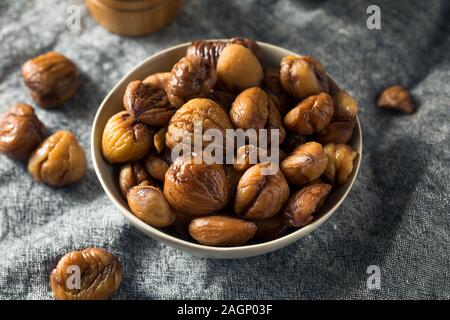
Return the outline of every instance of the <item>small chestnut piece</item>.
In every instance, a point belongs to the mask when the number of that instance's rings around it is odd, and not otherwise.
[[[195,215],[201,215],[215,212],[225,207],[229,199],[230,187],[222,164],[207,164],[200,158],[200,155],[185,155],[178,157],[170,167],[166,173],[164,183],[164,194],[174,210],[184,212]]]
[[[103,249],[99,248],[87,248],[82,250],[69,252],[61,258],[56,267],[52,272],[50,278],[50,283],[55,299],[60,300],[105,300],[111,297],[119,287],[121,282],[123,269],[121,264],[115,256]],[[78,282],[76,276],[80,277]]]
[[[130,208],[134,215],[148,224],[155,227],[166,227],[173,223],[175,219],[175,215],[161,190],[155,187],[141,184],[130,189],[127,195],[127,200]]]
[[[164,90],[166,84],[169,80],[171,76],[171,72],[159,72],[161,73],[156,73],[149,76],[145,78],[142,82],[144,84],[154,87]]]
[[[336,183],[340,185],[346,182],[349,176],[353,170],[353,163],[357,156],[358,152],[348,145],[344,144],[339,144],[329,143],[323,148],[328,157],[328,164],[324,174],[325,179],[334,184]]]
[[[149,181],[150,177],[140,162],[134,162],[132,163],[127,163],[122,166],[119,173],[119,185],[122,193],[125,198],[127,197],[128,190],[135,186],[140,184],[145,181]]]
[[[262,85],[263,71],[260,63],[255,55],[247,48],[238,44],[231,44],[224,48],[219,57],[217,64],[217,74],[219,82],[229,91],[233,91],[240,92],[248,88]]]
[[[263,129],[265,126],[269,115],[268,100],[266,93],[260,87],[252,87],[241,92],[236,98],[229,113],[232,124],[237,128],[246,129]]]
[[[140,160],[142,158],[151,150],[153,142],[153,135],[145,125],[136,121],[133,117],[125,111],[122,111],[111,117],[106,124],[103,132],[102,141],[102,149],[103,155],[108,162],[114,164]]]
[[[55,187],[65,186],[77,182],[85,175],[87,166],[85,151],[79,144],[74,134],[68,131],[57,131],[45,140],[35,149],[30,158],[28,164],[28,170],[35,180],[42,182]]]
[[[329,93],[329,80],[325,70],[319,61],[309,56],[286,56],[281,60],[280,79],[283,89],[297,99],[304,99],[312,95],[316,95],[322,92]]]
[[[311,96],[302,101],[285,115],[283,123],[286,128],[294,133],[308,135],[322,130],[330,123],[334,110],[332,97],[325,93],[318,93],[320,94]]]
[[[21,73],[24,80],[31,92],[32,97],[41,107],[48,108],[52,108],[60,105],[69,100],[75,93],[79,86],[80,82],[79,72],[74,63],[64,56],[55,52],[48,52],[48,53],[38,56],[24,63],[21,68]]]
[[[358,104],[346,91],[340,90],[334,94],[333,97],[334,110],[333,117],[333,121],[354,121],[358,111]]]
[[[189,225],[189,232],[191,236],[201,244],[211,246],[239,246],[244,244],[255,235],[256,229],[256,225],[252,222],[241,219],[228,216],[222,216],[219,215],[213,216],[200,217],[193,219]]]
[[[415,104],[408,90],[403,87],[399,85],[396,85],[389,87],[382,91],[379,96],[377,102],[377,106],[381,108],[390,109],[396,110],[405,113],[412,113],[416,110]]]
[[[331,142],[334,143],[340,143],[344,144],[348,143],[351,139],[355,125],[355,121],[349,120],[351,121],[347,121],[331,122],[330,124],[317,134],[318,140],[320,143],[324,145]]]
[[[36,115],[33,108],[27,104],[19,103],[6,111],[0,118],[0,153],[1,153],[12,159],[21,160],[27,160],[32,152],[43,140],[48,134],[48,132],[46,128]]]
[[[158,156],[153,154],[149,154],[145,159],[144,164],[145,164],[145,168],[150,175],[154,178],[160,181],[164,181],[166,171],[168,170],[169,166],[169,164],[163,160],[163,159]]]
[[[287,181],[293,184],[304,184],[318,178],[323,174],[327,167],[328,162],[328,158],[321,144],[311,141],[299,146],[281,162],[280,167]]]
[[[129,83],[126,89],[123,99],[123,103],[125,108],[132,117],[137,120],[148,125],[162,127],[166,126],[177,109],[171,105],[167,96],[163,89],[151,85],[145,84],[141,80],[137,80]]]
[[[281,171],[277,168],[277,174],[264,174],[263,169],[269,169],[271,163],[261,163],[253,166],[248,169],[241,178],[238,185],[236,193],[234,208],[235,213],[239,216],[249,220],[264,219],[271,217],[277,214],[282,208],[289,196],[289,186]]]
[[[302,227],[308,224],[314,219],[314,215],[321,209],[327,197],[331,190],[331,185],[322,183],[318,183],[303,188],[292,195],[289,199],[283,211],[284,218],[287,224],[293,227]]]
[[[206,60],[198,56],[187,56],[182,58],[173,66],[169,80],[165,84],[165,89],[172,105],[180,107],[189,100],[209,91],[213,88],[217,81],[217,74],[213,66]]]
[[[194,127],[196,123],[201,124],[202,130],[202,134],[209,129],[217,129],[225,136],[225,130],[233,128],[226,112],[212,100],[203,98],[197,98],[189,101],[176,111],[169,124],[166,136],[166,145],[172,150],[177,144],[182,142],[186,137],[186,135],[190,135],[192,144],[194,143]],[[204,146],[209,145],[210,142],[204,141]]]

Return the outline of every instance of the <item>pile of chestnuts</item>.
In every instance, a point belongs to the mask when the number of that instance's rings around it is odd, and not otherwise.
[[[235,246],[272,240],[311,223],[318,216],[332,189],[346,182],[353,170],[354,161],[359,154],[349,144],[356,124],[357,104],[346,92],[336,89],[320,62],[310,56],[285,56],[278,66],[265,66],[262,62],[261,48],[255,41],[245,38],[234,38],[228,41],[194,41],[188,48],[186,54],[173,67],[171,71],[153,74],[144,79],[129,82],[123,98],[124,110],[112,116],[105,126],[102,138],[102,153],[107,162],[117,166],[118,187],[134,215],[151,226],[171,229],[183,237],[208,246]],[[172,151],[181,141],[180,130],[194,135],[194,121],[202,122],[202,130],[215,129],[224,132],[228,129],[278,129],[280,143],[279,166],[274,174],[267,175],[262,172],[273,164],[264,161],[263,154],[270,151],[248,143],[234,151],[236,161],[230,164],[212,163],[202,160],[197,153],[189,153],[173,158]],[[257,157],[256,163],[248,160],[252,154]]]
[[[28,171],[36,181],[45,183],[54,187],[61,187],[77,182],[85,175],[87,166],[85,152],[78,142],[74,134],[69,131],[58,131],[50,136],[45,126],[39,119],[33,107],[24,103],[18,103],[7,110],[0,118],[0,153],[14,160],[28,161]],[[74,95],[80,83],[78,70],[73,62],[61,54],[54,52],[48,52],[29,60],[23,64],[21,71],[24,82],[28,87],[32,97],[38,105],[44,108],[54,108],[60,106]]]

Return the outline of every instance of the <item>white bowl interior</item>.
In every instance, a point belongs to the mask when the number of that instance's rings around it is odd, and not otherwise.
[[[112,165],[108,164],[102,156],[101,143],[103,129],[110,117],[123,109],[122,99],[127,85],[132,80],[142,80],[153,73],[169,71],[178,60],[185,55],[186,49],[189,43],[184,43],[155,54],[139,65],[129,73],[114,87],[101,104],[94,119],[92,131],[91,150],[95,171],[107,195],[118,208],[129,222],[145,234],[159,241],[198,256],[214,258],[237,258],[253,256],[273,251],[285,246],[305,236],[317,228],[333,214],[345,198],[354,183],[360,166],[362,150],[362,137],[360,123],[358,119],[350,145],[357,150],[359,154],[354,164],[354,169],[347,182],[338,188],[334,188],[317,218],[310,224],[283,237],[264,243],[247,245],[236,247],[210,247],[184,240],[166,232],[148,225],[133,215],[119,189],[117,172]],[[270,44],[258,42],[262,49],[263,61],[266,66],[278,66],[282,57],[289,55],[295,55],[295,53]]]

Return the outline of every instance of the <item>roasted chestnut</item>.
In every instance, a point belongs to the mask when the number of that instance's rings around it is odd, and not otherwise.
[[[239,246],[244,244],[255,235],[256,229],[256,225],[252,222],[241,219],[228,216],[212,216],[200,217],[193,219],[189,225],[189,232],[191,236],[201,244],[211,246]]]
[[[337,183],[338,185],[345,183],[353,170],[353,163],[359,153],[351,147],[347,145],[343,144],[339,144],[329,143],[323,148],[328,157],[328,162],[327,167],[324,173],[324,177],[333,184]]]
[[[170,101],[175,107],[180,107],[189,100],[198,96],[203,93],[207,93],[213,88],[217,81],[217,74],[213,66],[206,60],[198,56],[186,56],[179,60],[172,69],[170,78],[165,84],[165,89],[168,95]]]
[[[72,97],[78,88],[80,83],[79,71],[73,62],[61,54],[54,52],[49,52],[27,61],[21,68],[22,77],[30,90],[33,98],[41,107],[48,108],[52,108],[61,105]]]
[[[318,183],[303,188],[292,195],[289,199],[283,211],[283,215],[286,223],[287,224],[293,227],[302,227],[307,225],[314,219],[314,215],[321,209],[327,197],[331,190],[331,185],[322,183]]]
[[[119,287],[122,279],[122,274],[123,268],[119,261],[115,256],[103,249],[99,248],[87,248],[80,251],[76,251],[70,252],[61,258],[56,267],[52,272],[50,278],[50,283],[55,299],[60,300],[105,300],[111,297]]]
[[[128,190],[135,186],[140,184],[145,181],[150,181],[151,179],[147,172],[140,162],[134,162],[132,163],[128,163],[123,165],[120,170],[119,177],[119,184],[122,194],[126,199]]]
[[[238,44],[231,44],[225,47],[219,57],[217,64],[217,74],[219,82],[229,91],[234,91],[239,92],[251,87],[260,86],[263,78],[263,71],[260,63],[255,55],[250,50],[243,46]]]
[[[19,103],[6,111],[0,118],[0,153],[1,153],[12,159],[21,160],[27,160],[32,152],[43,140],[48,134],[47,130],[35,113],[33,108],[27,104]]]
[[[144,165],[145,163],[145,168],[150,175],[154,178],[160,181],[164,181],[165,174],[169,167],[169,164],[160,157],[154,154],[150,154],[145,158]]]
[[[319,93],[318,95],[314,95],[307,98],[301,102],[286,114],[283,122],[285,127],[292,132],[299,134],[309,135],[315,132],[319,132],[325,128],[330,122],[333,115],[333,101],[330,95],[323,93]]]
[[[173,223],[175,219],[175,214],[172,210],[163,193],[158,188],[144,184],[144,185],[141,184],[132,188],[128,191],[127,198],[128,204],[134,215],[148,224],[155,227],[166,227]]]
[[[261,88],[257,87],[252,87],[241,92],[236,98],[229,113],[232,124],[237,128],[248,129],[263,129],[266,125],[269,113],[267,96]]]
[[[358,111],[358,105],[356,101],[346,92],[342,90],[340,90],[333,94],[333,104],[334,106],[333,121],[354,121]]]
[[[316,142],[308,142],[299,146],[281,162],[280,166],[287,181],[293,184],[304,184],[318,178],[323,174],[327,167],[328,162],[328,158],[322,147],[322,145]]]
[[[286,56],[281,60],[280,79],[283,89],[297,99],[304,99],[312,95],[316,95],[322,92],[329,93],[329,80],[325,70],[319,61],[309,56]]]
[[[45,140],[35,149],[30,158],[28,164],[28,170],[35,180],[42,182],[55,187],[65,186],[77,182],[85,175],[87,166],[85,151],[79,144],[74,134],[68,131],[57,131]]]
[[[382,91],[379,95],[377,101],[377,106],[381,108],[396,110],[405,113],[412,113],[416,110],[415,104],[409,91],[403,87],[399,85],[395,85],[390,87],[389,87]]]
[[[194,143],[194,127],[196,123],[201,124],[202,130],[202,134],[209,129],[216,129],[223,133],[223,137],[225,137],[225,130],[233,128],[225,111],[212,100],[203,98],[197,98],[189,101],[179,109],[177,111],[172,118],[169,124],[166,136],[166,145],[172,150],[177,144],[182,142],[186,137],[186,135],[190,135],[192,144]],[[204,146],[210,143],[205,141]]]
[[[177,109],[171,105],[165,91],[155,86],[154,86],[143,83],[142,81],[137,80],[129,83],[126,89],[123,99],[124,107],[133,118],[148,125],[162,127],[166,126]]]
[[[136,121],[130,114],[125,111],[122,111],[111,117],[106,124],[103,132],[102,141],[102,149],[103,155],[108,162],[113,163],[121,163],[140,160],[142,158],[151,150],[153,143],[153,135],[145,125]]]
[[[166,173],[164,183],[164,194],[172,208],[177,211],[184,212],[195,215],[201,215],[215,212],[225,207],[229,199],[230,188],[228,182],[223,166],[219,164],[208,164],[204,162],[200,155],[184,155],[175,160]]]
[[[281,171],[277,167],[276,174],[264,174],[263,169],[270,169],[271,163],[261,163],[253,166],[248,169],[241,178],[237,188],[234,209],[235,213],[239,216],[249,220],[264,219],[271,217],[277,214],[282,208],[289,196],[289,187]]]

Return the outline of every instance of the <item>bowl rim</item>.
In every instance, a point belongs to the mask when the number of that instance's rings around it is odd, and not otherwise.
[[[357,161],[354,165],[355,172],[353,173],[347,189],[333,206],[329,208],[327,212],[311,223],[301,228],[279,238],[261,243],[230,247],[220,247],[208,246],[181,239],[161,231],[157,228],[147,224],[135,216],[131,211],[116,200],[110,188],[104,180],[98,164],[97,151],[94,147],[95,141],[98,137],[96,131],[97,123],[104,108],[109,99],[129,76],[155,59],[172,51],[178,50],[191,44],[191,42],[185,42],[183,43],[169,47],[161,51],[156,52],[134,67],[121,78],[108,93],[102,101],[97,110],[92,124],[90,144],[91,142],[91,154],[95,172],[100,183],[107,196],[120,211],[129,222],[139,229],[144,229],[157,240],[173,246],[177,248],[184,247],[197,252],[201,251],[205,254],[212,254],[225,253],[245,257],[253,256],[270,252],[288,245],[309,234],[320,226],[330,218],[346,198],[353,187],[359,172],[362,158],[363,140],[361,124],[358,115],[356,117],[356,129],[359,133],[360,140],[359,141]],[[263,50],[269,48],[276,51],[283,51],[289,54],[295,55],[299,54],[287,49],[271,44],[265,42],[257,41]],[[225,41],[229,39],[206,39],[210,41],[220,40]],[[253,253],[242,255],[249,252]]]

